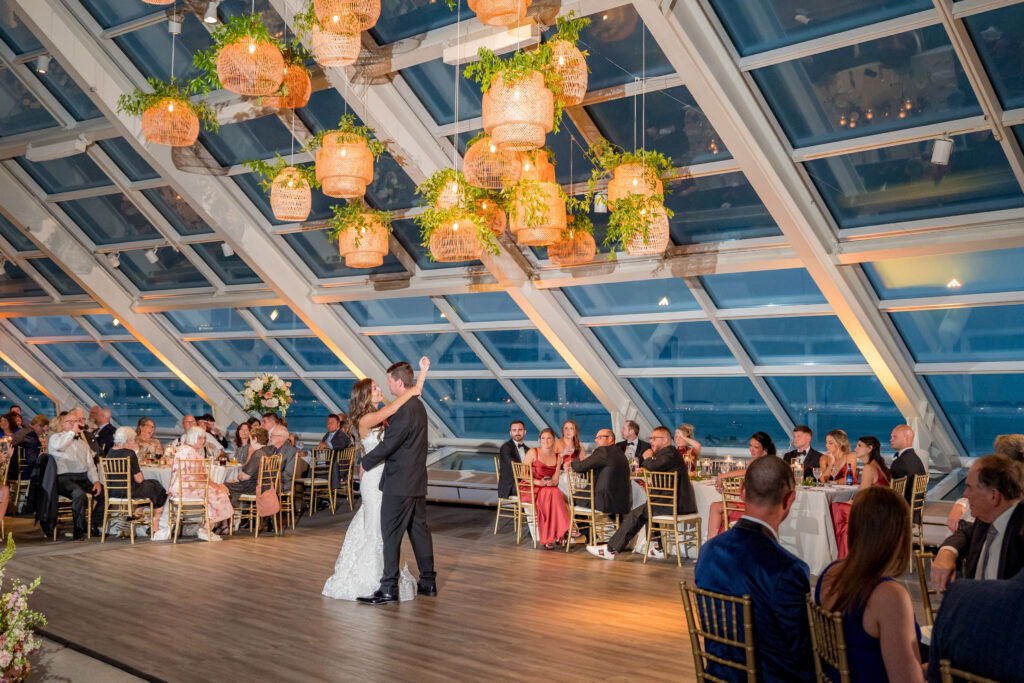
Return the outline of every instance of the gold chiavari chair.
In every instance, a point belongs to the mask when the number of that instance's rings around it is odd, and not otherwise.
[[[517,494],[514,494],[510,497],[502,497],[499,492],[498,497],[494,530],[493,535],[497,534],[501,518],[510,518],[513,522],[515,530],[519,516],[519,498]],[[500,480],[500,465],[498,457],[494,457],[494,464],[497,480]]]
[[[141,525],[148,527],[152,536],[154,511],[153,502],[148,498],[133,498],[132,493],[133,480],[129,458],[125,457],[111,458],[102,456],[99,460],[101,479],[105,490],[103,522],[101,529],[101,543],[105,541],[109,524],[114,515],[122,515],[128,520],[131,543],[135,543],[135,527],[137,523],[135,516],[135,509],[143,508],[143,518]],[[123,494],[119,496],[109,495],[111,490]]]
[[[722,512],[725,531],[729,529],[733,523],[730,519],[730,512],[742,512],[745,510],[741,494],[741,489],[743,481],[743,477],[731,477],[722,479]]]
[[[570,519],[570,539],[566,543],[566,552],[570,551],[572,544],[571,536],[574,531],[579,531],[580,522],[588,528],[591,544],[598,544],[606,541],[613,535],[619,524],[619,515],[610,515],[596,509],[595,495],[593,481],[593,470],[577,474],[571,467],[563,471],[566,475],[569,491],[569,496],[567,502]]]
[[[347,497],[351,511],[354,509],[353,503],[354,476],[356,452],[356,446],[351,446],[336,453],[334,467],[338,474],[337,478],[339,483],[339,488],[330,490],[333,503],[332,512],[336,509],[338,495],[343,495]]]
[[[335,514],[335,499],[331,491],[331,477],[338,451],[327,449],[320,449],[312,452],[309,475],[299,480],[305,487],[311,516],[316,512],[316,504],[318,496],[327,500],[331,513]]]
[[[699,514],[686,514],[682,515],[677,513],[678,496],[678,472],[653,472],[645,470],[642,472],[647,498],[648,522],[647,527],[646,548],[650,549],[653,535],[656,531],[661,536],[663,548],[668,552],[670,540],[674,546],[677,559],[677,566],[681,566],[681,556],[690,546],[694,546],[698,554],[701,547],[701,519]],[[645,552],[643,561],[645,564],[651,552]]]
[[[907,476],[893,479],[890,482],[890,488],[894,491],[898,493],[899,495],[904,496],[907,483]]]
[[[204,458],[187,459],[183,458],[177,460],[177,498],[169,496],[170,518],[173,529],[173,542],[176,543],[180,534],[183,515],[198,516],[201,527],[205,528],[209,526],[208,508],[207,506],[209,489],[211,460]]]
[[[529,530],[531,523],[536,525],[536,510],[534,505],[535,495],[535,490],[531,464],[511,462],[520,499],[517,522],[517,545],[520,543],[524,520]],[[537,533],[534,525],[533,542],[533,547],[537,548]]]
[[[923,513],[929,478],[927,474],[925,475],[914,475],[912,482],[911,513],[911,529],[912,543],[917,542],[920,553],[924,551]]]
[[[964,680],[968,683],[998,683],[997,681],[961,670],[952,667],[950,659],[942,659],[940,662],[940,674],[942,683],[957,683]]]
[[[284,489],[284,466],[281,467],[282,475],[278,482],[278,494],[281,506],[280,513],[283,522],[285,515],[287,515],[292,529],[296,527],[295,516],[296,509],[295,500],[295,489],[297,482],[295,477],[300,459],[297,454],[292,461],[290,483],[288,490]]]
[[[12,459],[18,463],[18,477],[10,484],[11,488],[14,514],[17,514],[23,502],[22,497],[27,498],[30,485],[30,469],[26,460],[25,451],[24,446],[16,446],[13,451],[12,457],[8,462],[8,466]]]
[[[680,586],[694,661],[697,681],[710,681],[721,683],[722,679],[706,673],[707,663],[713,662],[725,667],[746,673],[747,683],[756,683],[755,647],[753,637],[752,600],[748,594],[738,598],[693,587],[683,581]],[[735,662],[708,652],[706,648],[708,641],[741,649],[744,653],[744,662]]]
[[[937,590],[928,587],[928,578],[930,571],[930,561],[934,560],[935,554],[930,552],[915,551],[915,558],[925,617],[926,626],[933,626],[935,611],[931,603],[931,596],[939,594]]]
[[[265,487],[272,487],[275,492],[279,489],[281,470],[281,455],[266,455],[261,458],[257,481],[256,492],[263,491]],[[258,515],[257,496],[254,492],[253,494],[242,494],[239,498],[239,507],[234,510],[234,517],[241,521],[248,520],[254,532],[254,538],[258,538],[264,519]],[[275,534],[280,534],[279,513],[272,515]],[[230,532],[232,536],[235,524],[232,523]]]
[[[826,610],[814,602],[812,595],[808,593],[805,597],[814,657],[816,680],[820,683],[830,683],[834,680],[830,676],[830,667],[839,673],[841,683],[850,683],[851,679],[841,613]]]

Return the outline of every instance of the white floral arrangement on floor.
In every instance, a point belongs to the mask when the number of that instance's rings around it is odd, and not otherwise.
[[[13,580],[11,590],[0,596],[0,681],[23,681],[28,677],[30,670],[29,656],[39,648],[40,640],[35,634],[35,627],[46,625],[46,619],[42,614],[27,607],[27,597],[41,583],[38,576],[31,584],[26,585],[17,579]],[[7,546],[0,555],[0,582],[2,582],[5,566],[16,550],[12,535],[8,533]]]
[[[244,410],[248,412],[264,413],[277,412],[285,416],[292,401],[291,382],[282,381],[279,377],[273,374],[259,374],[247,382],[244,388],[240,393],[245,401]]]

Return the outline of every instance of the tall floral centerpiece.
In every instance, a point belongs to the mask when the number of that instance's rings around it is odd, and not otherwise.
[[[46,625],[46,620],[42,613],[27,608],[27,598],[41,582],[38,576],[32,583],[26,586],[18,579],[13,580],[11,590],[0,596],[0,681],[22,681],[28,678],[30,670],[29,656],[39,648],[40,642],[35,633],[35,627]],[[16,551],[12,535],[8,534],[7,546],[0,555],[0,581],[2,581],[6,564]]]
[[[257,375],[246,383],[244,389],[239,393],[244,397],[245,404],[243,409],[247,412],[263,413],[272,412],[279,412],[282,416],[286,415],[292,401],[291,383],[283,381],[277,375],[267,373]]]

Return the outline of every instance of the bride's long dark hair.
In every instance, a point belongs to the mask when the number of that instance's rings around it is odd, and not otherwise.
[[[351,391],[348,418],[350,430],[358,444],[364,435],[359,434],[359,420],[364,416],[377,410],[377,406],[373,402],[372,398],[374,382],[369,378],[365,378],[356,382]]]

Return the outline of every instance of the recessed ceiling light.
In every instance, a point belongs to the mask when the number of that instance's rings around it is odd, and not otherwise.
[[[659,300],[657,305],[661,307],[665,307],[669,306],[669,301],[667,297],[663,297]]]
[[[115,327],[120,325],[120,322],[118,318],[113,318],[112,321],[112,325],[115,326]]]
[[[962,286],[962,284],[955,278],[953,278],[946,284],[947,288],[958,288]]]
[[[36,69],[38,73],[43,74],[47,73],[49,65],[51,60],[51,55],[45,54],[38,57],[36,61]]]
[[[211,0],[208,4],[204,14],[203,21],[208,24],[215,24],[219,23],[219,19],[217,10],[221,0]]]

